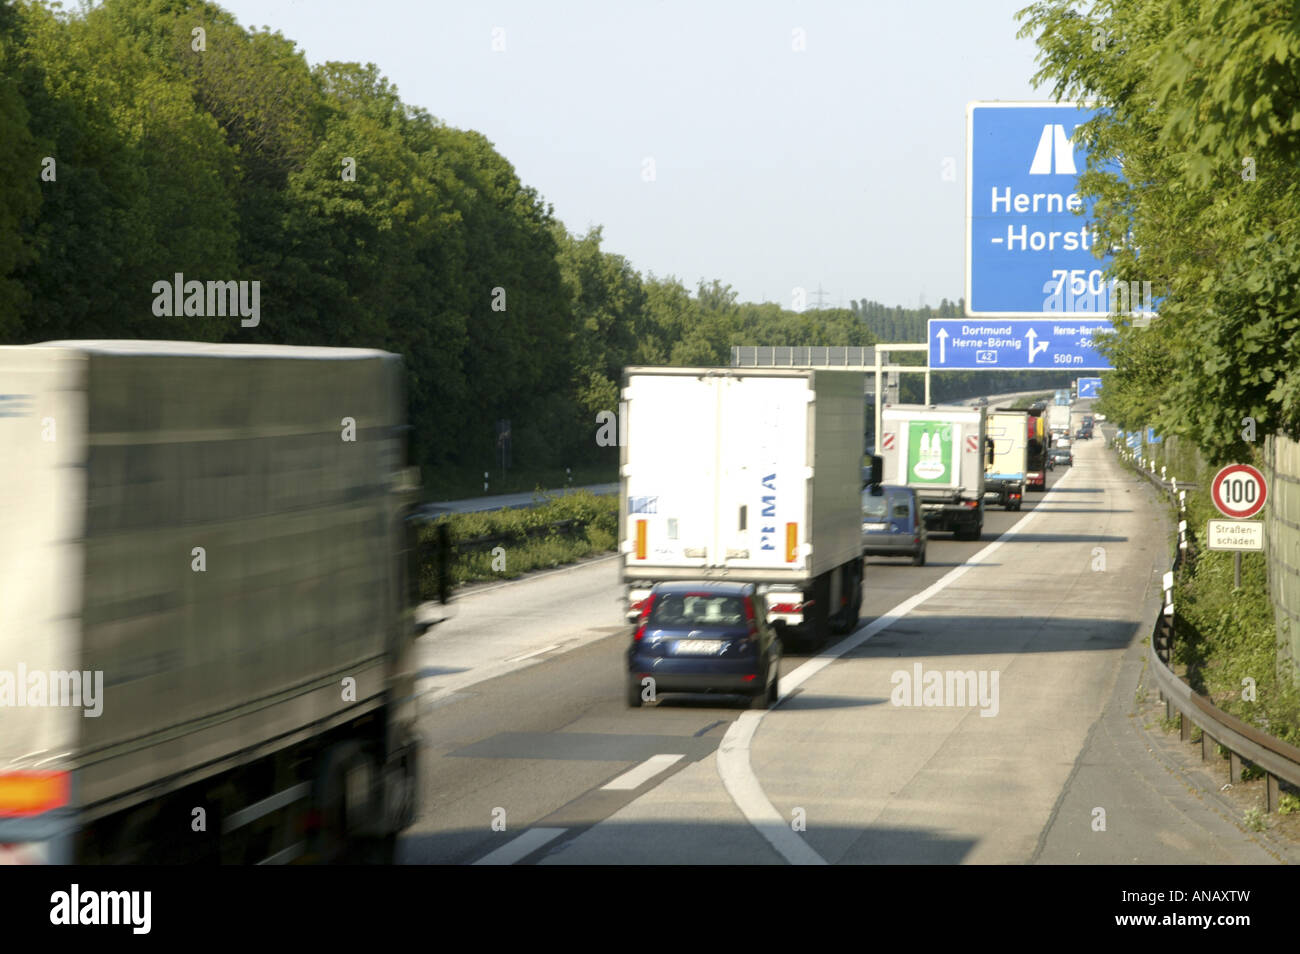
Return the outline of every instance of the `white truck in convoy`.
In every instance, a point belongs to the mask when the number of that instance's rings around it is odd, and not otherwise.
[[[67,341],[0,348],[0,481],[8,498],[0,519],[0,860],[33,863],[390,861],[399,831],[413,821],[418,806],[414,639],[429,625],[418,621],[417,469],[406,466],[406,420],[400,356],[372,350],[152,341]],[[438,559],[445,602],[446,538]]]
[[[1063,437],[1068,440],[1072,435],[1070,428],[1071,422],[1071,406],[1067,404],[1056,403],[1048,406],[1047,411],[1047,425],[1053,446],[1057,439]]]
[[[788,643],[821,646],[831,631],[846,632],[856,624],[861,599],[864,378],[861,373],[822,370],[629,367],[624,373],[625,433],[622,440],[619,533],[628,620],[634,620],[655,582],[676,580],[739,581],[765,586],[770,620]]]
[[[921,502],[927,529],[951,530],[957,539],[978,540],[982,533],[984,511],[985,467],[989,452],[986,430],[986,408],[942,405],[900,405],[884,405],[882,412],[880,454],[883,460],[883,484],[914,487]]]
[[[1030,415],[1025,411],[998,409],[988,415],[986,426],[987,437],[992,443],[992,457],[986,457],[985,499],[992,499],[1007,510],[1019,511],[1022,506],[1026,483]]]

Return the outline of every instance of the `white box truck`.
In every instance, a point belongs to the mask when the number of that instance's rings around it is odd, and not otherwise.
[[[1070,426],[1071,420],[1071,409],[1069,404],[1061,404],[1057,403],[1049,406],[1047,410],[1047,426],[1052,439],[1052,444],[1055,445],[1057,438],[1063,437],[1067,439],[1071,436]]]
[[[625,430],[621,447],[620,536],[628,618],[633,620],[654,583],[672,580],[723,580],[763,584],[768,594],[769,619],[788,642],[820,646],[830,631],[846,631],[856,624],[861,597],[864,375],[856,372],[790,369],[629,368],[624,373]]]
[[[986,408],[949,405],[885,405],[882,409],[882,437],[880,446],[885,484],[913,487],[921,500],[927,529],[951,530],[957,539],[978,540],[982,534],[985,481],[985,463],[989,451],[986,432]]]
[[[37,863],[248,862],[391,860],[397,833],[413,821],[417,805],[414,639],[427,625],[415,622],[418,582],[416,526],[410,516],[419,472],[405,465],[405,413],[400,356],[371,350],[145,341],[69,341],[0,348],[0,482],[7,495],[0,522],[0,860]]]
[[[1028,439],[1030,417],[1026,411],[999,409],[988,415],[986,426],[987,439],[992,442],[992,455],[985,458],[985,500],[991,499],[1008,510],[1019,511],[1022,505],[1027,476]]]

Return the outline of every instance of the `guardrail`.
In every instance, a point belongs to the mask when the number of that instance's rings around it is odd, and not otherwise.
[[[1201,756],[1203,761],[1212,758],[1215,744],[1221,746],[1229,753],[1230,781],[1241,781],[1243,761],[1255,765],[1266,774],[1266,812],[1277,811],[1281,795],[1280,780],[1300,787],[1300,749],[1272,736],[1215,706],[1209,698],[1196,692],[1173,672],[1169,665],[1175,636],[1175,621],[1170,594],[1167,586],[1165,604],[1155,623],[1148,652],[1148,658],[1152,675],[1169,719],[1177,713],[1181,740],[1190,742],[1193,725],[1201,730]],[[1194,534],[1188,532],[1184,520],[1180,525],[1180,544],[1171,567],[1170,575],[1176,575],[1183,566],[1195,560],[1197,553]],[[1175,490],[1195,489],[1196,485],[1165,481],[1139,467],[1137,472],[1167,494],[1175,505],[1181,507],[1182,501],[1175,496]]]

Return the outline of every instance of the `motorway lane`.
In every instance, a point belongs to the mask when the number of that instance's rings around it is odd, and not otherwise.
[[[427,744],[422,769],[422,817],[402,840],[402,860],[415,863],[475,861],[531,826],[566,830],[538,853],[549,854],[669,777],[703,766],[712,774],[712,756],[728,727],[743,711],[739,703],[717,697],[671,696],[644,710],[628,710],[623,701],[623,657],[628,629],[622,621],[617,562],[609,558],[511,583],[477,588],[458,599],[454,617],[420,641],[422,709],[420,730]],[[902,560],[872,559],[865,573],[863,615],[869,618],[930,585],[1036,506],[1042,496],[1031,493],[1021,514],[988,510],[983,542],[955,542],[947,532],[930,536],[927,567],[917,568]],[[655,755],[683,756],[634,790],[603,791],[601,787]],[[723,830],[715,832],[711,844],[727,858],[743,843],[751,853],[753,833],[732,805]],[[782,672],[790,672],[808,657],[788,654]],[[492,821],[504,812],[505,831],[493,830]]]
[[[1158,578],[1168,563],[1164,519],[1144,484],[1125,477],[1097,440],[1079,445],[1075,470],[1049,474],[1051,495],[1030,494],[1022,514],[989,510],[982,542],[956,542],[947,534],[933,534],[926,568],[887,558],[868,561],[862,616],[870,620],[944,577],[1029,513],[1042,513],[944,591],[813,677],[760,722],[748,760],[784,826],[798,811],[807,821],[803,841],[830,862],[1256,862],[1269,860],[1250,836],[1197,798],[1147,754],[1139,729],[1128,720],[1144,634],[1159,601]],[[461,599],[460,615],[423,648],[427,670],[421,819],[401,841],[405,862],[672,863],[784,863],[786,858],[762,837],[719,777],[717,750],[744,710],[724,699],[673,696],[642,710],[627,710],[621,698],[627,629],[618,614],[617,565],[607,560],[498,587]],[[891,707],[891,673],[919,662],[926,669],[996,670],[1000,674],[999,717],[981,718],[976,709]],[[1106,810],[1110,836],[1091,830],[1097,807]],[[782,666],[785,677],[807,659],[790,655]],[[505,675],[495,674],[507,652],[515,660]]]
[[[1168,564],[1168,523],[1145,483],[1124,474],[1096,440],[1080,447],[1075,470],[1057,474],[1053,493],[1035,503],[1039,514],[1012,531],[988,554],[894,624],[866,627],[843,657],[811,676],[770,714],[747,716],[730,731],[713,766],[692,765],[544,859],[542,863],[707,862],[777,863],[784,859],[838,863],[1270,863],[1278,860],[1253,836],[1148,754],[1142,728],[1130,718],[1145,634],[1160,604],[1159,577]],[[978,705],[894,705],[892,676],[921,668],[998,674],[999,690],[986,718]],[[758,799],[737,766],[747,729],[754,730],[743,765],[763,797]],[[735,803],[745,803],[749,838],[736,820]]]

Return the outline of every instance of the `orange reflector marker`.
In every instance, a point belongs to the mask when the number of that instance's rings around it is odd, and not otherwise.
[[[636,558],[642,560],[646,559],[647,543],[647,521],[643,519],[637,521],[636,536]]]
[[[0,774],[0,817],[8,817],[37,815],[69,804],[69,776],[67,772],[51,771],[20,771]]]
[[[797,523],[787,523],[786,528],[786,562],[792,563],[796,561],[797,540],[798,538]]]

